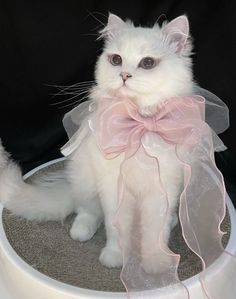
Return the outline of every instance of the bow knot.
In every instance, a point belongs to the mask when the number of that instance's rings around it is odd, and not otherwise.
[[[199,128],[200,122],[202,122],[204,115],[204,102],[201,97],[197,96],[193,97],[173,98],[166,102],[158,112],[157,114],[150,116],[144,116],[139,113],[137,106],[132,103],[129,99],[119,98],[112,99],[108,98],[104,98],[100,100],[97,113],[96,130],[96,134],[100,148],[107,158],[117,156],[121,153],[129,151],[134,152],[140,146],[142,137],[147,132],[155,132],[168,143],[175,144],[180,144],[185,142],[189,144],[196,144],[199,140],[199,134],[195,134],[195,128]]]

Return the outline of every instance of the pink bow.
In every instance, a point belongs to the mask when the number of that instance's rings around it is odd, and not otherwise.
[[[185,142],[192,144],[199,142],[199,120],[201,123],[204,118],[204,98],[197,96],[194,97],[186,97],[169,99],[159,110],[159,112],[152,116],[142,116],[138,111],[137,107],[128,98],[116,99],[105,98],[100,100],[97,117],[96,129],[98,142],[100,147],[106,158],[113,158],[123,152],[131,154],[137,150],[141,143],[142,136],[148,131],[155,132],[164,139],[167,143],[176,144],[181,144]]]

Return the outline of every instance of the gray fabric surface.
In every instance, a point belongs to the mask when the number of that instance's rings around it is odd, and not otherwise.
[[[72,240],[69,235],[69,231],[74,215],[70,215],[64,222],[49,221],[44,223],[40,223],[33,221],[28,221],[12,215],[6,210],[3,211],[3,221],[5,232],[10,243],[18,255],[30,265],[42,273],[59,281],[76,286],[89,289],[120,292],[118,291],[125,291],[119,279],[120,269],[108,269],[104,267],[99,263],[98,259],[101,248],[105,245],[105,232],[103,227],[100,228],[92,240],[84,243]],[[178,224],[171,233],[170,248],[175,252],[181,254],[181,258],[179,270],[179,277],[183,280],[197,274],[201,269],[201,265],[200,261],[188,248],[185,244],[182,238],[180,226]],[[227,216],[222,226],[223,231],[227,231],[227,235],[224,236],[223,243],[226,244],[230,233],[230,226],[229,217]],[[59,168],[65,167],[63,163],[49,167],[45,171],[55,171]],[[45,172],[40,170],[34,177],[39,177]]]

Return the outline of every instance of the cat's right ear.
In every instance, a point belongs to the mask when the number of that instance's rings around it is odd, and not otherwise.
[[[178,52],[180,52],[186,47],[189,36],[189,24],[188,19],[186,15],[183,15],[176,18],[163,26],[162,31],[168,38],[170,44],[175,44],[176,50]]]
[[[99,32],[100,34],[100,38],[109,38],[107,39],[114,38],[116,33],[116,32],[120,31],[125,25],[126,23],[119,17],[114,14],[109,13],[108,21],[106,26]]]

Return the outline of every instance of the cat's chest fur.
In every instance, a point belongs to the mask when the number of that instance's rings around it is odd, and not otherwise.
[[[141,145],[150,156],[154,156],[155,160],[145,154],[145,160],[140,162],[138,156],[135,155],[126,163],[128,168],[126,171],[126,181],[132,185],[139,187],[143,185],[144,178],[148,175],[151,177],[160,174],[160,179],[167,190],[173,187],[174,189],[179,186],[182,181],[182,166],[179,160],[177,159],[174,145],[168,144],[160,137],[156,133],[146,132],[142,139],[142,143]],[[97,144],[95,136],[91,133],[81,145],[74,155],[73,159],[72,168],[78,172],[79,171],[85,174],[89,172],[93,176],[93,180],[96,181],[97,187],[99,189],[105,184],[113,183],[115,181],[117,185],[121,169],[121,165],[125,158],[125,154],[123,153],[113,159],[106,159]],[[153,187],[151,179],[148,187],[146,183],[145,189]],[[144,165],[147,158],[148,165]],[[153,166],[153,170],[149,169]]]

